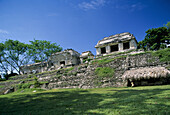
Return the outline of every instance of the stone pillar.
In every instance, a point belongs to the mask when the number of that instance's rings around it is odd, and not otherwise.
[[[106,46],[106,53],[110,53],[111,52],[110,47],[111,46]]]
[[[122,51],[123,49],[123,43],[119,43],[118,46],[119,51]]]
[[[81,64],[83,63],[83,58],[80,58]]]
[[[133,38],[130,42],[130,49],[137,49],[137,45],[135,40]]]
[[[100,48],[96,48],[96,55],[100,55],[101,53],[101,49]]]

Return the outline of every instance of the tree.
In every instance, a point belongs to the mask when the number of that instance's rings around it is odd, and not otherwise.
[[[147,35],[146,34],[145,39],[140,42],[139,41],[138,47],[141,48],[145,49],[146,50],[159,50],[161,48],[165,48],[165,44],[168,39],[169,41],[169,38],[167,37],[169,34],[168,29],[165,27],[160,27],[158,28],[153,28],[146,31]]]
[[[34,41],[30,41],[31,45],[30,43],[29,48],[28,54],[32,57],[32,61],[36,63],[36,62],[40,62],[47,61],[52,54],[58,52],[62,51],[62,47],[61,47],[55,43],[51,43],[50,41],[42,40],[35,40],[34,38]]]
[[[42,40],[38,40],[30,41],[31,44],[27,44],[19,42],[18,40],[13,40],[9,39],[4,42],[5,43],[0,43],[0,71],[2,74],[3,72],[6,77],[6,80],[7,78],[13,75],[20,74],[23,72],[21,67],[24,65],[30,64],[31,63],[47,61],[52,54],[53,53],[55,53],[61,51],[62,49],[60,46],[55,43],[51,43],[50,41]],[[16,72],[18,73],[13,73]]]
[[[167,22],[166,26],[169,32],[170,32],[170,21],[168,22]]]
[[[8,73],[8,69],[7,65],[4,60],[4,56],[5,52],[4,53],[5,45],[2,43],[0,43],[0,67],[1,73],[9,74]]]
[[[9,66],[5,67],[8,68],[8,69],[11,75],[12,73],[13,75],[14,70],[15,71],[19,74],[21,74],[21,68],[19,68],[23,65],[28,63],[30,61],[26,61],[29,59],[27,54],[26,52],[28,49],[28,45],[20,42],[18,40],[14,40],[8,39],[10,40],[6,40],[4,44],[5,47],[4,48],[3,62],[7,64]]]
[[[168,35],[166,36],[167,44],[170,44],[170,20],[166,25],[166,26],[168,30]]]

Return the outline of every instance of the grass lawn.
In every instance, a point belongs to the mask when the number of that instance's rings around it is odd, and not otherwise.
[[[28,89],[23,92],[16,92],[11,94],[5,95],[0,95],[0,115],[38,115],[52,115],[50,114],[59,115],[67,115],[76,114],[80,115],[84,114],[93,115],[91,114],[100,115],[170,115],[170,85],[164,85],[162,86],[148,86],[144,87],[124,88],[108,88],[90,89],[86,90],[80,89],[56,89],[45,91],[41,91],[33,92],[32,93],[33,89]]]

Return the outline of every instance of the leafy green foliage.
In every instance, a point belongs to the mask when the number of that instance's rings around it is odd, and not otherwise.
[[[147,35],[146,35],[144,40],[140,41],[138,44],[138,48],[141,48],[147,50],[157,50],[166,48],[166,44],[170,44],[170,23],[169,21],[166,25],[166,27],[153,28],[146,31]]]
[[[30,83],[17,84],[16,86],[17,90],[20,89],[24,89],[31,88],[29,87],[35,83],[32,82],[28,82]]]
[[[6,81],[6,79],[4,79],[0,78],[0,81]]]
[[[27,55],[26,52],[28,49],[28,45],[20,42],[17,40],[12,40],[8,39],[10,40],[6,40],[4,44],[5,46],[5,50],[4,48],[5,55],[3,56],[4,60],[5,63],[8,64],[9,67],[7,68],[10,68],[10,73],[13,73],[14,70],[18,72],[19,74],[21,73],[20,66],[28,63],[27,59],[28,60],[29,60]]]
[[[40,62],[47,61],[52,54],[58,52],[62,51],[62,48],[58,45],[55,43],[51,43],[50,41],[42,40],[35,40],[34,38],[34,41],[30,41],[31,44],[29,46],[29,50],[28,54],[31,56],[33,61],[37,63],[38,62]]]
[[[35,75],[34,78],[34,88],[36,88],[40,87],[41,84],[40,83],[38,80],[38,79]]]
[[[31,44],[27,44],[17,41],[19,40],[13,40],[9,39],[2,43],[0,43],[0,71],[6,75],[8,76],[8,73],[13,74],[15,70],[18,74],[21,74],[23,71],[21,67],[21,66],[26,65],[29,63],[31,63],[47,61],[52,54],[53,53],[55,53],[61,51],[62,49],[60,46],[55,43],[51,43],[50,41],[42,40],[38,40],[30,41]]]
[[[170,63],[170,48],[165,48],[167,49],[164,49],[153,52],[152,53],[153,56],[158,56],[161,62],[168,62],[169,61]]]
[[[0,88],[4,88],[6,86],[1,85],[3,86],[0,85]]]
[[[169,32],[170,32],[170,21],[168,22],[167,22],[166,26]]]
[[[113,77],[114,73],[114,69],[109,67],[98,67],[97,69],[96,67],[95,73],[97,76],[102,78],[107,77]]]
[[[89,59],[84,59],[83,62],[84,64],[86,61],[89,62],[94,59],[91,59],[87,58]]]

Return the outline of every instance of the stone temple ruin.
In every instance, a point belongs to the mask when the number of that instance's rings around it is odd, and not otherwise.
[[[54,53],[47,62],[33,63],[35,64],[26,65],[21,67],[23,74],[36,73],[58,69],[62,68],[63,67],[67,67],[81,64],[93,59],[94,59],[94,56],[91,51],[82,52],[81,56],[77,51],[76,51],[72,49],[68,49],[61,52]],[[111,54],[117,52],[123,52],[134,49],[137,49],[137,41],[135,37],[131,34],[129,32],[125,32],[125,33],[118,34],[107,37],[99,41],[95,47],[96,49],[96,56],[101,56]]]
[[[39,73],[41,72],[53,70],[62,68],[63,67],[67,67],[76,65],[80,64],[80,54],[74,50],[72,49],[69,49],[65,50],[61,52],[54,53],[47,62],[41,62],[28,65],[22,66],[23,75],[24,74],[35,73]]]
[[[80,56],[81,63],[84,63],[85,62],[89,60],[87,59],[91,60],[94,59],[94,56],[91,51],[85,51],[87,52],[82,52],[82,54]],[[84,61],[84,62],[83,62],[83,61]]]
[[[91,88],[107,87],[138,86],[155,85],[170,84],[170,68],[169,61],[161,62],[160,57],[152,55],[153,54],[149,52],[145,52],[141,50],[137,50],[137,42],[135,37],[129,32],[113,35],[109,37],[105,37],[105,38],[99,41],[95,47],[96,49],[96,56],[93,55],[91,51],[82,52],[81,56],[77,51],[72,49],[68,49],[61,52],[58,52],[51,55],[48,61],[26,65],[21,67],[21,71],[25,74],[30,74],[34,73],[38,80],[38,81],[47,82],[49,83],[44,83],[41,87],[42,89],[63,88],[82,88],[84,89]],[[18,80],[13,83],[17,83],[21,82],[17,79],[27,79],[34,76],[30,75],[22,75],[9,79],[14,80]],[[1,82],[0,86],[1,85],[10,86],[11,82]],[[98,74],[96,70],[99,70],[102,74]],[[0,87],[0,94],[4,90]],[[169,49],[165,49],[165,51],[169,51]],[[66,68],[70,66],[72,68]],[[43,72],[45,71],[49,71],[51,72]],[[56,70],[52,72],[51,70]],[[40,73],[36,75],[35,73]],[[28,80],[33,80],[32,78]]]
[[[107,37],[106,37],[103,39],[99,41],[98,42],[96,46],[95,45],[96,51],[97,56],[107,55],[108,54],[116,52],[121,52],[134,49],[137,49],[137,41],[135,37],[134,38],[133,34],[130,34],[129,32],[125,32],[127,33],[123,33],[114,35]]]

